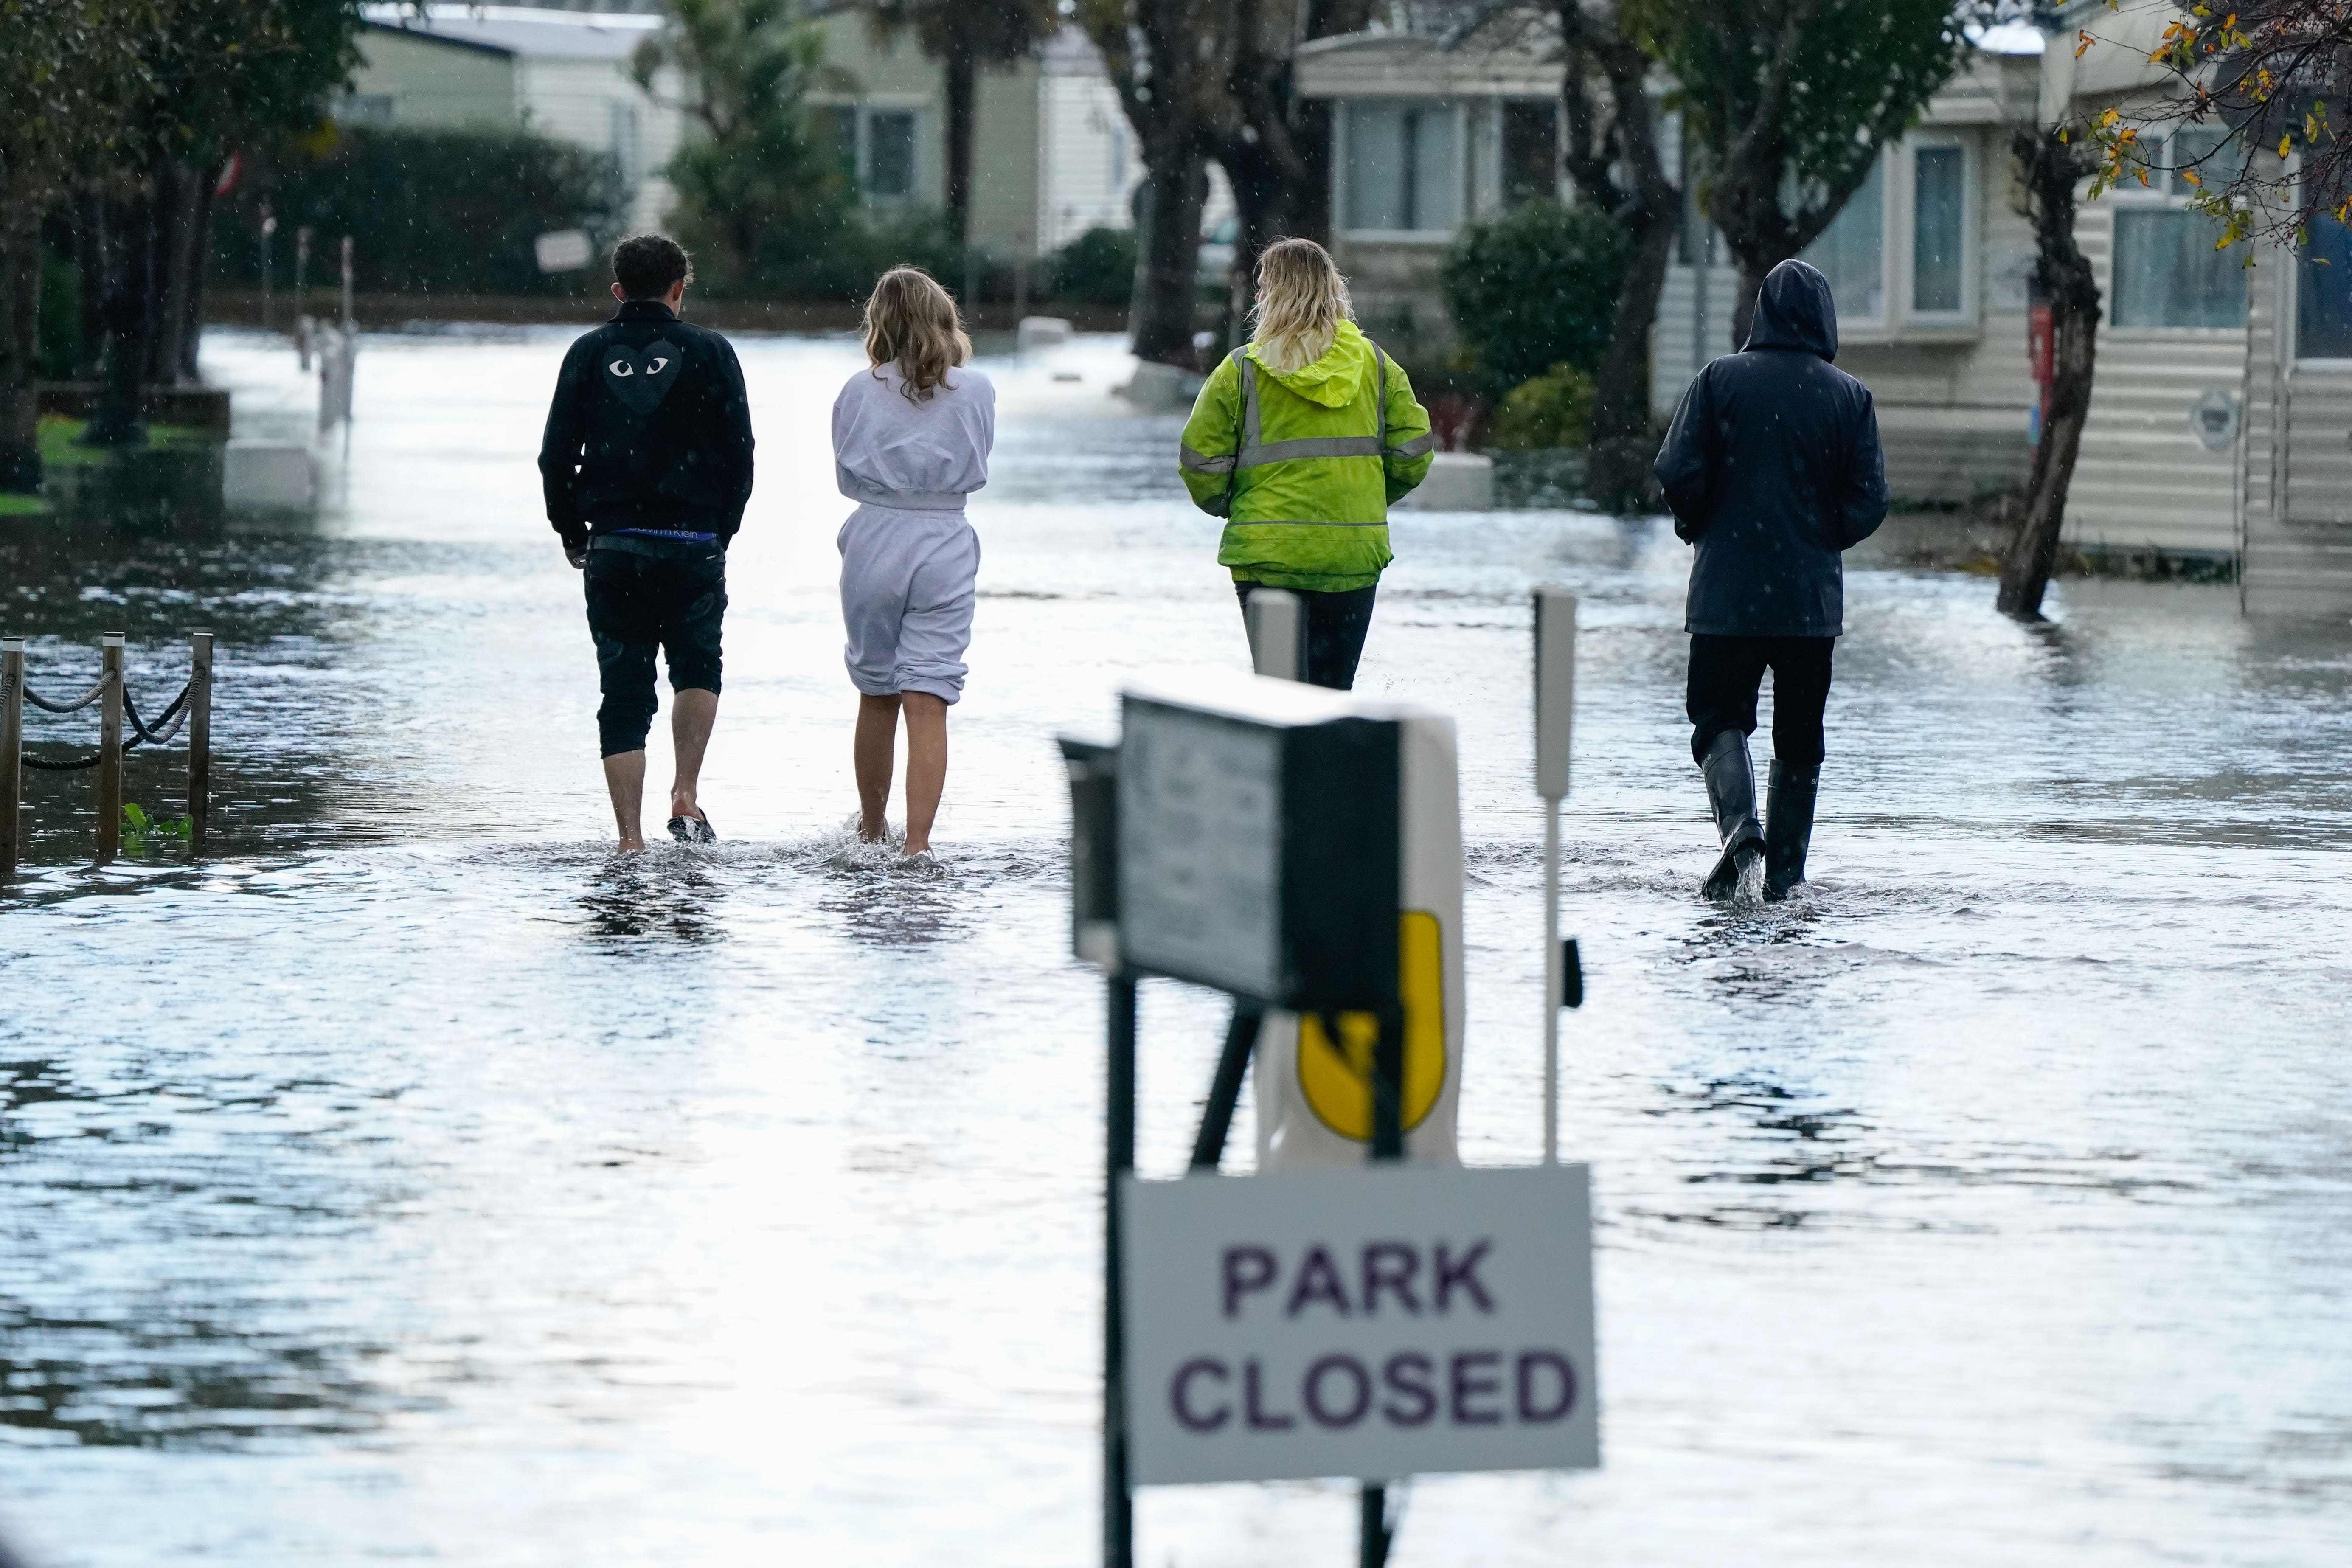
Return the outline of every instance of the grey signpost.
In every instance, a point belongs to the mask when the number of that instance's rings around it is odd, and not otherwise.
[[[1546,1164],[1557,1163],[1559,1106],[1559,1026],[1561,1008],[1580,1003],[1581,978],[1574,944],[1560,941],[1559,910],[1561,805],[1569,788],[1575,656],[1576,599],[1564,589],[1545,587],[1537,589],[1534,599],[1535,653],[1536,786],[1545,804],[1544,891],[1546,987],[1544,1013],[1543,1109],[1543,1155]]]

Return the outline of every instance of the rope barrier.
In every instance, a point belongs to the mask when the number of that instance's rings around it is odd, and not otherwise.
[[[100,639],[102,670],[99,683],[71,701],[57,701],[29,689],[26,679],[26,641],[16,637],[0,637],[0,884],[12,880],[26,847],[20,816],[22,771],[57,774],[96,770],[96,863],[103,865],[114,860],[123,842],[125,755],[141,745],[160,749],[186,733],[191,853],[203,855],[209,811],[211,708],[215,637],[206,631],[190,637],[191,675],[152,721],[142,716],[125,678],[125,634],[107,633]],[[99,748],[91,752],[48,758],[26,754],[25,708],[68,716],[103,701]]]
[[[189,710],[186,704],[194,685],[192,679],[173,700],[152,730],[140,717],[129,689],[124,689],[124,713],[134,733],[122,743],[125,752],[143,743],[161,746],[172,741],[185,724]],[[84,771],[97,766],[102,757],[98,752],[66,762],[45,760],[27,755],[21,760],[26,768],[45,772],[65,772]]]
[[[79,698],[68,703],[59,703],[45,698],[26,685],[23,693],[26,700],[34,706],[53,714],[68,714],[88,707],[98,700],[103,694],[105,682],[102,679]]]
[[[84,757],[64,762],[47,761],[26,753],[21,759],[22,765],[28,770],[43,772],[62,773],[89,770],[97,767],[103,758],[100,752],[92,752]]]
[[[142,721],[128,687],[124,690],[125,715],[135,734],[124,742],[126,752],[142,743],[159,745],[166,743],[177,734],[186,719],[185,704],[194,686],[193,677],[159,717],[153,731]]]

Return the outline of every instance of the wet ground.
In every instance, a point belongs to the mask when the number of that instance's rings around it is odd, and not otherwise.
[[[561,336],[371,337],[360,363],[359,418],[330,514],[192,541],[6,536],[0,622],[33,634],[36,686],[79,690],[102,629],[129,629],[133,689],[169,696],[194,627],[219,632],[218,858],[192,868],[170,843],[90,871],[86,784],[35,781],[35,874],[0,906],[0,1526],[54,1565],[631,1563],[1076,1565],[1094,1561],[1099,982],[1066,959],[1057,730],[1102,724],[1121,676],[1146,664],[1244,660],[1211,522],[1174,493],[1171,421],[1124,415],[1108,344],[989,367],[1003,389],[998,479],[972,509],[986,551],[970,697],[956,711],[942,871],[906,875],[845,848],[851,692],[840,668],[825,407],[856,360],[845,341],[746,340],[762,477],[733,565],[727,693],[705,793],[722,847],[610,858],[578,585],[541,521],[530,459]],[[1465,1149],[1477,1163],[1525,1162],[1538,1151],[1538,817],[1528,784],[1528,588],[1556,580],[1584,596],[1566,927],[1584,941],[1591,1002],[1567,1026],[1564,1144],[1596,1172],[1605,1468],[1593,1475],[1428,1479],[1411,1489],[1396,1562],[1410,1564],[2340,1563],[2352,1507],[2352,630],[2242,620],[2232,589],[2066,582],[2039,629],[1994,616],[1989,582],[1862,564],[1852,575],[1811,888],[1785,908],[1721,910],[1694,897],[1709,838],[1679,716],[1681,548],[1661,526],[1564,511],[1402,517],[1362,681],[1458,715],[1472,880]],[[1158,1567],[1349,1562],[1353,1492],[1290,1484],[1145,1493],[1139,1559]],[[1178,1170],[1223,1016],[1214,997],[1153,982],[1144,998],[1144,1163]],[[261,423],[301,417],[285,350],[219,333],[208,359]],[[133,761],[131,798],[176,815],[175,753]],[[89,726],[37,722],[49,756]]]

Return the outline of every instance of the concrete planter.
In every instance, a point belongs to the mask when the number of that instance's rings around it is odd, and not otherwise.
[[[1486,511],[1495,507],[1495,459],[1482,454],[1454,452],[1435,453],[1427,478],[1400,505],[1423,511]]]

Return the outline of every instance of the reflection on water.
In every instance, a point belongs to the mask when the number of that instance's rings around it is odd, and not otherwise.
[[[639,1562],[1075,1564],[1092,1561],[1101,984],[1068,952],[1058,730],[1100,730],[1129,669],[1244,658],[1210,521],[1173,493],[1170,420],[1132,418],[1104,398],[1116,355],[997,363],[1003,444],[975,514],[986,560],[936,867],[850,839],[852,696],[841,670],[824,410],[851,362],[839,343],[746,341],[764,478],[731,563],[727,688],[704,790],[725,842],[612,855],[578,586],[540,520],[531,452],[562,335],[370,340],[343,505],[311,527],[176,541],[16,531],[0,540],[0,620],[33,636],[36,684],[69,691],[95,674],[97,634],[127,629],[135,689],[175,689],[189,629],[220,634],[215,859],[164,847],[92,871],[87,780],[34,781],[29,874],[0,901],[0,1520],[55,1564]],[[2341,1049],[2352,1001],[2352,637],[2332,626],[2242,621],[2228,588],[2063,583],[2058,628],[2019,628],[1991,614],[1987,584],[1866,563],[1853,574],[1810,885],[1786,905],[1707,906],[1692,893],[1715,852],[1682,721],[1681,548],[1660,522],[1500,512],[1401,518],[1363,683],[1457,715],[1470,878],[1464,1146],[1480,1163],[1529,1160],[1537,1148],[1541,827],[1528,784],[1527,588],[1558,580],[1581,597],[1578,770],[1568,821],[1566,930],[1582,941],[1589,1002],[1563,1026],[1565,1144],[1595,1165],[1609,1468],[1591,1477],[1425,1478],[1414,1487],[1400,1561],[1431,1563],[2335,1563],[2352,1501],[2350,1059]],[[1216,1565],[1329,1561],[1353,1526],[1337,1487],[1154,1491],[1140,1501],[1145,1561]],[[1224,1020],[1216,997],[1156,981],[1143,986],[1143,1165],[1180,1171]],[[131,798],[174,808],[178,750],[131,759]],[[279,376],[279,353],[227,335],[207,351],[228,379]],[[35,721],[59,751],[91,726]]]
[[[586,931],[611,952],[633,952],[641,939],[653,938],[698,946],[726,940],[723,886],[694,863],[689,854],[656,848],[642,856],[613,856],[591,889],[578,899]]]

